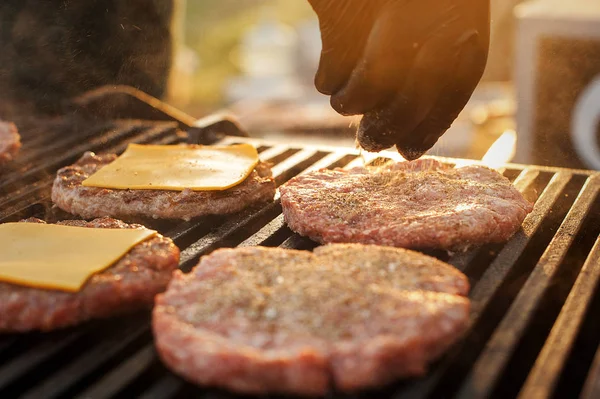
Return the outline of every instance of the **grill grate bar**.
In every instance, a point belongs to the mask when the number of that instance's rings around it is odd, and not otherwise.
[[[529,168],[523,170],[517,177],[514,181],[513,184],[517,190],[521,192],[524,195],[526,195],[528,189],[538,177],[541,173],[539,171],[530,169]]]
[[[290,153],[293,152],[288,146],[282,145],[276,145],[260,153],[259,158],[263,161],[274,163],[278,163],[289,156]]]
[[[91,398],[96,399],[107,398],[111,398],[121,390],[131,381],[147,369],[157,358],[153,344],[148,344],[132,356],[123,362],[104,377],[82,393],[76,397],[79,399],[87,399]]]
[[[78,158],[86,151],[98,151],[105,148],[109,145],[136,134],[140,131],[146,131],[146,129],[141,129],[136,126],[125,129],[114,130],[106,134],[95,137],[91,140],[82,142],[78,145],[68,148],[57,156],[56,153],[50,155],[45,161],[40,163],[23,173],[16,174],[4,180],[0,188],[6,187],[10,184],[27,179],[41,173],[48,173],[52,170],[55,170],[74,161]],[[175,129],[177,125],[169,124],[169,131],[162,126],[153,127],[149,130],[158,130],[167,133]]]
[[[182,388],[184,384],[181,379],[178,378],[171,374],[167,374],[154,384],[143,394],[138,399],[167,399],[172,397]]]
[[[325,155],[314,150],[301,150],[273,167],[272,170],[277,186],[279,186],[291,178],[297,175],[315,162],[322,158]]]
[[[47,134],[47,132],[43,132],[39,129],[35,128],[29,129],[25,128],[24,132],[22,126],[17,126],[19,133],[21,137],[22,148],[40,149],[38,148],[56,140],[58,135],[56,134]],[[110,122],[105,125],[99,125],[96,130],[98,134],[109,129],[114,125]],[[50,132],[55,129],[50,128]]]
[[[591,206],[600,188],[591,178],[586,184],[562,224],[555,236],[517,296],[509,311],[488,343],[484,352],[471,370],[462,390],[458,396],[462,398],[477,396],[488,396],[492,392],[501,373],[504,369],[516,345],[539,304],[543,295],[575,236],[583,224],[585,215]]]
[[[350,169],[367,165],[375,165],[378,161],[381,158],[376,158],[369,160],[361,153],[359,151],[359,154],[350,162],[346,166],[347,169]]]
[[[348,163],[349,164],[345,167],[348,169],[351,169],[356,167],[360,167],[364,166],[367,162],[364,162],[367,160],[361,156],[357,156],[355,159]],[[373,162],[372,160],[371,163]]]
[[[530,238],[534,235],[553,205],[559,197],[571,178],[571,174],[558,172],[553,178],[535,204],[533,212],[526,217],[522,227],[504,247],[497,257],[484,274],[479,282],[474,288],[471,294],[473,308],[471,312],[472,317],[478,317],[491,298],[493,293],[496,292],[500,285],[505,279],[507,274],[526,248]]]
[[[535,203],[534,210],[525,219],[522,226],[522,230],[518,231],[505,245],[477,283],[473,288],[470,294],[471,304],[471,325],[465,335],[466,339],[462,342],[470,341],[467,337],[477,334],[476,327],[481,314],[506,278],[508,274],[524,251],[530,239],[535,233],[559,196],[570,180],[571,175],[565,172],[559,172],[552,179]],[[396,398],[424,398],[429,396],[440,384],[447,374],[454,371],[456,361],[464,350],[474,350],[474,346],[468,349],[463,342],[450,352],[437,368],[430,373],[427,379],[420,380],[412,384],[400,393]]]
[[[281,214],[274,219],[256,233],[236,246],[239,247],[247,247],[263,245],[264,247],[266,241],[278,235],[279,232],[286,229],[289,233],[289,228],[285,225],[283,214]]]
[[[179,240],[182,237],[189,234],[198,228],[198,221],[194,220],[183,222],[178,224],[172,229],[165,235],[175,241]]]
[[[36,346],[29,348],[25,353],[5,364],[0,368],[0,391],[4,390],[16,380],[44,361],[67,347],[83,335],[84,331],[80,329],[57,341],[48,340]]]
[[[23,191],[18,191],[13,195],[3,198],[0,207],[4,210],[0,212],[0,221],[4,221],[8,217],[24,210],[33,204],[49,200],[51,187],[55,177],[55,171],[46,178],[27,186],[27,190]],[[147,143],[152,142],[172,132],[171,130],[164,130],[161,128],[155,128],[141,133],[101,152],[110,153],[119,153],[125,150],[126,146],[130,143],[134,142],[141,143]],[[175,137],[166,137],[164,143],[172,143],[178,139]],[[9,207],[7,204],[13,203],[22,198],[24,199]]]
[[[317,162],[306,170],[306,172],[311,172],[316,171],[320,169],[327,168],[333,169],[334,168],[346,168],[349,163],[357,157],[351,154],[341,153],[332,153],[326,156],[321,160]]]
[[[589,307],[588,299],[592,297],[600,280],[600,236],[586,261],[548,338],[524,387],[519,395],[520,398],[543,397],[549,397],[554,389],[560,372],[575,341],[576,335],[583,323],[583,319]],[[600,385],[595,390],[595,394],[587,397],[600,397]],[[600,368],[597,374],[589,373],[596,378],[600,377]]]
[[[326,155],[321,159],[311,165],[300,173],[298,175],[309,173],[320,169],[327,168],[331,168],[342,167],[356,157],[340,152],[335,152]]]
[[[87,129],[80,134],[74,135],[65,134],[60,137],[52,136],[52,141],[46,143],[42,146],[36,147],[26,144],[24,146],[24,154],[17,158],[19,164],[25,164],[31,161],[38,160],[47,156],[46,154],[53,154],[61,152],[70,148],[79,143],[87,140],[94,136],[100,136],[105,132],[116,129],[115,125],[111,124],[95,128]]]
[[[193,266],[189,262],[196,262],[200,256],[209,252],[216,248],[217,245],[224,241],[239,230],[243,230],[248,225],[254,221],[266,215],[275,215],[281,211],[279,200],[263,208],[257,212],[243,213],[241,219],[233,219],[225,223],[205,236],[195,242],[187,248],[181,254],[181,264],[185,266],[184,270],[187,270]]]
[[[580,292],[588,294],[588,290],[593,290],[598,288],[598,282],[600,278],[600,236],[596,241],[596,242],[584,266],[584,271],[589,271],[589,282],[583,272],[581,279],[586,283],[584,291],[583,287]],[[584,386],[581,398],[584,399],[594,399],[600,397],[600,348],[598,348],[591,368]]]
[[[600,349],[596,353],[592,367],[587,380],[585,384],[584,389],[579,399],[597,399],[600,394]]]
[[[42,397],[47,399],[56,397],[62,394],[78,381],[84,378],[98,368],[119,354],[126,348],[148,331],[149,327],[144,324],[134,326],[130,324],[127,328],[120,330],[113,336],[105,337],[94,346],[87,351],[83,352],[81,356],[67,366],[60,369],[60,371],[50,376],[44,381],[36,386],[37,387],[23,395],[22,399],[34,399]]]
[[[88,130],[91,130],[93,135],[102,134],[107,131],[122,123],[123,121],[108,120],[102,121],[94,121],[91,125],[88,119],[80,118],[76,118],[60,119],[40,120],[32,125],[25,124],[25,126],[19,124],[19,128],[23,145],[29,150],[43,150],[47,145],[66,136],[74,136],[81,137],[86,134]],[[137,122],[138,124],[142,122],[141,120],[129,120],[130,123]]]
[[[239,229],[243,228],[254,220],[259,218],[264,215],[280,213],[280,203],[277,199],[275,202],[271,203],[257,211],[251,210],[244,211],[234,218],[228,220],[205,236],[201,238],[182,251],[180,257],[180,263],[182,270],[186,271],[193,266],[190,264],[198,259],[203,254],[208,252],[218,244],[229,236],[233,234]]]

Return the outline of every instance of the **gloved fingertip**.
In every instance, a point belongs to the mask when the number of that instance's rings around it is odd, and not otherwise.
[[[427,118],[421,123],[415,129],[403,138],[399,139],[396,143],[396,150],[407,160],[414,160],[419,158],[432,148],[443,134],[446,132],[447,128],[436,124],[435,120],[431,118]]]
[[[359,145],[365,150],[371,152],[379,152],[393,146],[395,141],[395,132],[389,127],[390,125],[386,118],[376,112],[372,112],[364,115],[360,123],[357,133],[357,140]]]
[[[315,76],[314,83],[317,90],[322,94],[331,96],[337,93],[345,86],[351,70],[346,70],[341,68],[335,69],[330,60],[328,60],[323,56]]]
[[[360,131],[357,134],[357,142],[361,148],[368,152],[379,152],[384,150],[393,146],[393,144],[389,145],[383,144],[375,139],[370,135]]]
[[[423,148],[410,147],[406,147],[398,146],[397,144],[396,148],[399,154],[405,159],[409,161],[415,160],[419,158],[424,155],[427,151],[429,149]]]
[[[331,96],[330,103],[332,108],[338,113],[344,116],[349,116],[361,114],[362,112],[354,110],[350,107],[346,106],[346,104],[341,97],[337,94]]]
[[[342,90],[331,96],[331,106],[339,113],[346,116],[357,115],[375,112],[374,110],[379,109],[381,104],[383,104],[390,95],[387,90],[374,89],[366,84],[357,85],[352,78],[349,83]]]
[[[314,83],[316,90],[325,95],[331,95],[335,92],[331,84],[327,79],[324,73],[322,73],[320,69],[315,76]]]

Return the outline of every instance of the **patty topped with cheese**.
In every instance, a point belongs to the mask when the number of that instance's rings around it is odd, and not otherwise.
[[[103,270],[93,274],[78,291],[69,291],[57,288],[52,289],[12,283],[0,279],[0,332],[21,332],[33,330],[47,331],[78,324],[87,320],[106,317],[137,309],[150,307],[156,294],[164,290],[179,262],[179,250],[171,240],[155,233],[150,238],[135,245],[116,261]],[[58,225],[100,229],[143,229],[142,225],[131,225],[115,219],[101,218],[89,222],[72,220],[57,223]],[[41,220],[32,218],[24,222],[45,224]],[[58,257],[63,255],[47,253],[46,256]],[[0,268],[3,264],[3,255],[0,255]],[[72,267],[82,267],[76,264]]]
[[[240,183],[224,190],[209,190],[197,191],[192,189],[174,190],[156,189],[119,189],[84,186],[82,183],[91,176],[117,159],[115,154],[98,155],[87,151],[76,163],[58,170],[52,189],[52,200],[61,209],[84,218],[105,217],[113,217],[126,220],[133,218],[174,219],[189,220],[198,216],[228,214],[238,212],[249,206],[271,201],[275,195],[276,187],[270,168],[266,163],[258,162],[247,177]]]

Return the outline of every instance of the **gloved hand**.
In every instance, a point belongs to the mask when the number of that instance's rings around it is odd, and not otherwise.
[[[342,115],[364,114],[357,136],[360,146],[369,151],[380,151],[394,145],[406,159],[416,159],[428,150],[450,126],[464,107],[481,77],[486,63],[489,43],[489,0],[309,0],[319,18],[323,47],[318,71],[315,80],[316,88],[324,94],[330,95],[332,107]]]

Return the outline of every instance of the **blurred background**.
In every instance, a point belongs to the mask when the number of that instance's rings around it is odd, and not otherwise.
[[[313,85],[313,77],[317,68],[321,44],[317,20],[307,1],[297,0],[213,0],[193,1],[180,0],[175,17],[176,34],[175,61],[169,85],[168,102],[197,117],[216,110],[227,109],[234,113],[253,136],[285,140],[300,134],[304,140],[335,145],[354,145],[355,119],[338,116],[329,106],[328,97],[318,94]],[[506,55],[512,52],[512,35],[497,33],[514,31],[514,18],[511,13],[518,0],[494,0],[493,50],[485,77],[469,108],[433,152],[446,155],[479,157],[504,130],[513,128],[513,91],[510,83],[512,62]],[[473,132],[474,124],[486,124],[490,112],[495,113],[494,124],[487,135]]]
[[[313,84],[321,47],[317,19],[306,0],[99,0],[84,2],[57,0],[2,0],[0,9],[0,118],[12,120],[62,115],[81,94],[106,86],[127,85],[159,98],[199,119],[217,111],[227,111],[235,115],[251,136],[276,141],[354,147],[358,118],[341,117],[331,109],[328,97],[318,93]],[[499,160],[600,170],[600,0],[491,0],[491,42],[487,68],[469,103],[453,125],[429,153],[435,155],[480,159],[493,148]],[[105,112],[113,108],[103,104]]]
[[[590,122],[573,131],[573,120],[578,100],[600,72],[600,2],[587,0],[560,1],[556,0],[492,0],[491,44],[488,65],[482,81],[465,110],[451,128],[430,153],[440,155],[480,159],[503,134],[504,151],[518,162],[600,169],[599,131],[595,117],[600,111],[587,109],[584,113]],[[340,117],[329,107],[328,98],[317,93],[312,83],[318,62],[320,43],[317,21],[307,1],[297,0],[179,0],[175,18],[176,35],[175,60],[169,85],[168,102],[197,117],[224,108],[236,114],[252,136],[279,140],[302,139],[305,144],[312,143],[353,146],[357,119]]]
[[[177,46],[176,70],[171,83],[171,99],[180,106],[190,110],[214,109],[241,98],[263,97],[292,97],[305,94],[306,85],[310,85],[318,63],[320,40],[317,21],[307,1],[271,0],[178,0],[176,20]],[[512,53],[512,34],[515,29],[513,9],[521,0],[492,0],[493,6],[492,48],[489,65],[484,79],[490,81],[510,81],[512,62],[506,55]],[[256,89],[251,78],[264,78],[264,83],[270,85],[265,93]]]

